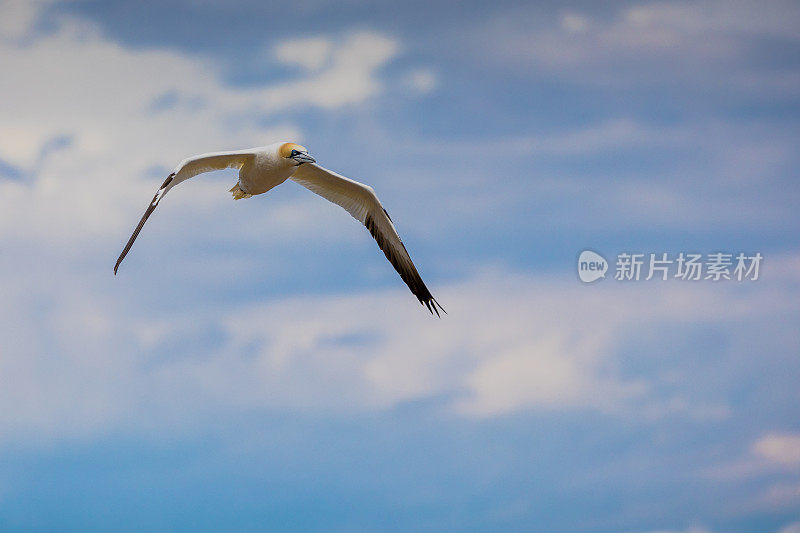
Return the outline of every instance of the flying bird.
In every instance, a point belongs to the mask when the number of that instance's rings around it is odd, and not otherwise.
[[[432,295],[421,278],[397,232],[391,219],[371,187],[340,175],[317,164],[306,148],[295,143],[285,142],[247,150],[207,153],[183,160],[166,179],[156,193],[114,266],[115,276],[122,261],[128,253],[147,220],[167,193],[176,185],[201,173],[229,168],[239,169],[239,180],[230,190],[235,200],[246,198],[265,193],[289,179],[343,208],[366,227],[392,265],[417,299],[430,311],[438,316],[444,309]]]

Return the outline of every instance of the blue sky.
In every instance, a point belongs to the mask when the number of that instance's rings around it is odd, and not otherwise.
[[[800,118],[800,9],[795,2],[341,2],[0,0],[0,407],[0,530],[358,530],[644,532],[800,531],[800,387],[800,245],[798,125]],[[155,189],[178,162],[191,154],[267,144],[281,139],[302,142],[323,165],[375,187],[428,285],[450,314],[438,321],[419,306],[365,231],[343,211],[290,182],[248,201],[232,202],[233,170],[200,176],[174,189],[151,219],[115,278],[112,264]],[[585,248],[613,260],[619,252],[760,252],[764,257],[759,281],[578,282],[575,262]]]

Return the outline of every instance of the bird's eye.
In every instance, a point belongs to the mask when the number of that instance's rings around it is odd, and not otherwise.
[[[291,152],[289,157],[291,158],[294,157],[300,153],[298,150],[294,149]]]

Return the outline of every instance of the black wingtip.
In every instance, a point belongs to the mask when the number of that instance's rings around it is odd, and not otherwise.
[[[446,314],[447,314],[446,310],[439,303],[435,298],[431,297],[428,301],[423,300],[419,300],[421,304],[426,306],[429,311],[433,316],[434,312],[438,318],[441,318],[440,310]]]
[[[157,206],[166,189],[173,179],[175,175],[174,171],[168,176],[159,189],[143,215],[139,223],[118,258],[114,268],[114,274],[115,276],[121,263],[128,253],[143,227],[145,223]]]

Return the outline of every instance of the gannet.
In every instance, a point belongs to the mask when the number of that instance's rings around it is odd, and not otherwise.
[[[262,147],[245,150],[207,153],[184,159],[165,180],[155,195],[116,262],[114,269],[114,275],[149,217],[166,194],[178,184],[201,173],[229,168],[239,169],[239,180],[230,190],[235,200],[246,198],[265,193],[289,179],[343,208],[367,228],[387,258],[414,295],[432,312],[439,316],[439,310],[445,311],[425,285],[399,236],[391,219],[371,187],[340,175],[319,165],[304,146],[289,142],[281,142]]]

